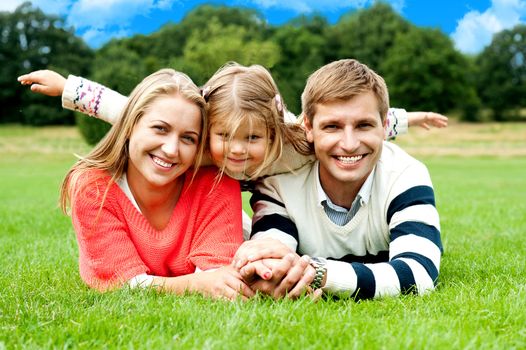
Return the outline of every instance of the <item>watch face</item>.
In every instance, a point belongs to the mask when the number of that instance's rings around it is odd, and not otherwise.
[[[310,264],[314,267],[323,267],[326,265],[327,261],[325,258],[316,257],[312,257],[310,261]]]
[[[311,259],[311,263],[318,265],[316,266],[322,265],[322,266],[326,264],[327,262],[328,261],[324,258],[316,257],[312,257]]]

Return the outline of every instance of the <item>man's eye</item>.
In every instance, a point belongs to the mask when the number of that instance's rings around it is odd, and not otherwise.
[[[334,130],[338,128],[338,126],[334,124],[327,124],[329,125],[325,125],[323,128],[323,130]]]
[[[364,128],[369,128],[373,126],[371,123],[360,123],[358,126],[358,127],[363,129]]]

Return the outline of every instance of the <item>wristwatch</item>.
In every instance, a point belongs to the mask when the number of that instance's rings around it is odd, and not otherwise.
[[[315,268],[316,274],[315,272],[315,276],[310,286],[313,290],[314,290],[318,289],[322,287],[322,283],[327,271],[327,261],[325,258],[317,257],[311,257],[310,261],[310,265]]]

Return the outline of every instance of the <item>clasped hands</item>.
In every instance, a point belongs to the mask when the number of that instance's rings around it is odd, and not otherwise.
[[[321,289],[313,290],[309,287],[315,276],[315,270],[310,264],[310,258],[305,255],[301,257],[284,244],[275,239],[265,238],[244,242],[237,251],[232,262],[232,266],[237,270],[244,281],[251,289],[270,296],[277,299],[285,297],[295,299],[305,293],[309,294],[313,299],[318,299],[322,293]]]

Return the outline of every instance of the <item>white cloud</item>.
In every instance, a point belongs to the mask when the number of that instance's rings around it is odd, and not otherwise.
[[[68,10],[74,0],[52,0],[54,1],[46,0],[31,0],[33,6],[37,7],[46,13],[51,14],[65,14]],[[12,12],[20,5],[29,0],[2,0],[0,3],[0,11],[7,11]]]
[[[5,11],[12,12],[20,5],[25,1],[23,0],[2,0],[4,1],[0,2],[0,11]]]
[[[74,25],[82,34],[83,39],[91,45],[97,47],[103,44],[111,38],[125,37],[130,34],[130,24],[133,19],[139,16],[147,16],[153,10],[158,8],[165,10],[171,8],[173,4],[176,0],[78,0],[72,5],[67,19],[69,24]]]
[[[115,38],[123,38],[128,36],[132,33],[125,29],[109,30],[105,29],[89,28],[83,35],[83,39],[91,45],[95,47],[101,46],[105,43],[110,39]]]
[[[339,0],[325,0],[323,1],[317,0],[246,0],[244,2],[252,3],[264,9],[274,8],[289,9],[301,13],[306,13],[314,11],[327,11],[349,8],[362,8],[374,2],[374,0],[349,0],[345,1]],[[395,10],[400,11],[404,6],[405,0],[390,0],[389,2]]]
[[[483,12],[475,11],[468,12],[462,19],[458,21],[457,28],[451,35],[456,47],[464,53],[475,54],[481,51],[487,45],[491,42],[493,34],[503,30],[511,28],[520,23],[524,23],[524,18],[526,15],[526,0],[492,0],[492,6]]]

